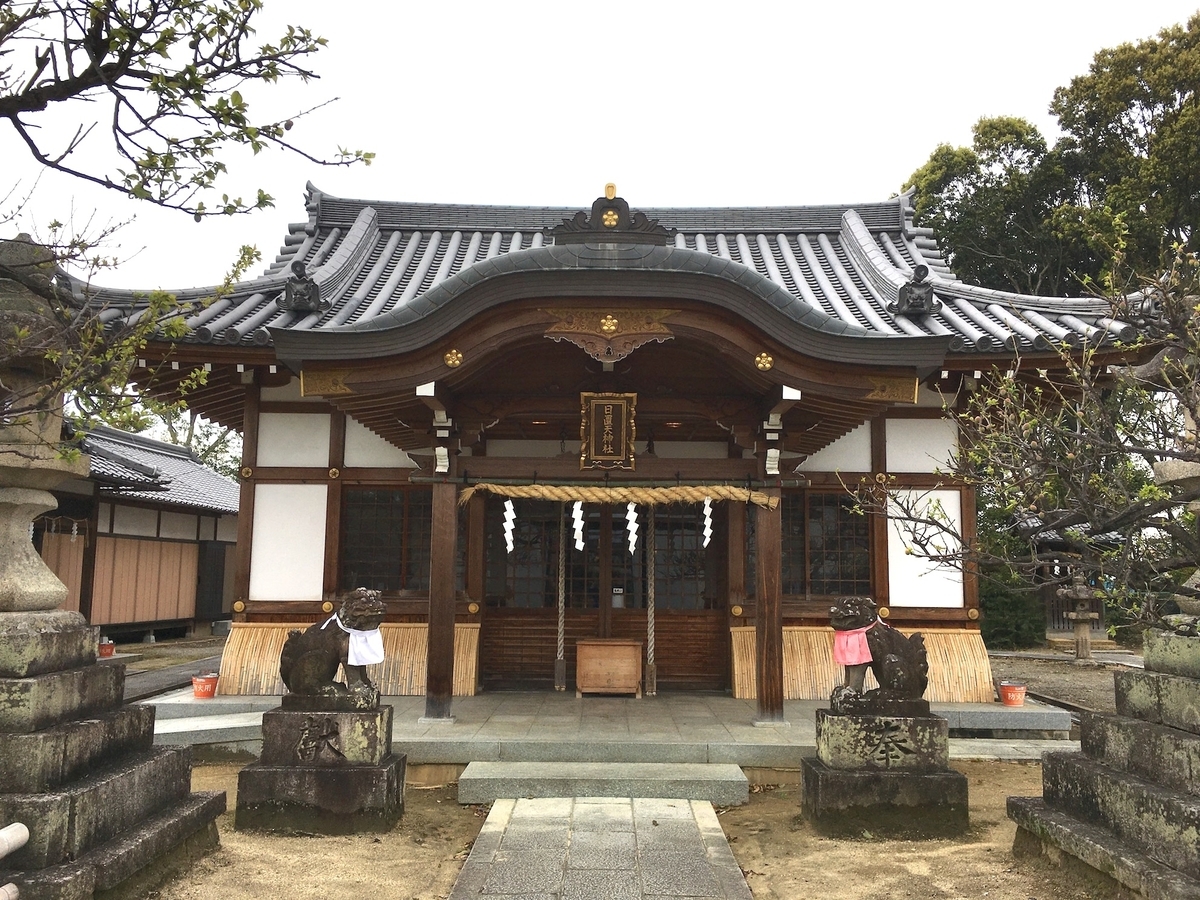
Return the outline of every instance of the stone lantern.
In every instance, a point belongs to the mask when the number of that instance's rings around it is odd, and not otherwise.
[[[42,560],[31,543],[31,522],[42,513],[58,507],[50,490],[69,478],[86,477],[90,466],[86,458],[68,459],[60,453],[62,421],[62,395],[46,394],[55,374],[41,352],[28,355],[11,354],[0,363],[0,616],[9,613],[36,613],[37,623],[25,617],[22,631],[32,626],[38,631],[88,629],[80,614],[56,610],[67,597],[67,589]],[[11,346],[19,330],[28,335],[27,342],[35,345],[61,328],[48,302],[19,281],[0,277],[0,346]],[[14,240],[0,242],[0,265],[20,273],[23,281],[49,291],[56,264],[52,254],[23,235]],[[21,412],[12,408],[35,396],[41,409],[35,412]],[[0,620],[0,638],[16,625],[6,617]]]

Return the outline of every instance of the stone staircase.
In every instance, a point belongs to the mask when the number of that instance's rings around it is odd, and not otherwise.
[[[101,892],[151,889],[159,880],[217,844],[215,819],[226,809],[224,792],[191,793],[191,748],[154,746],[154,708],[123,705],[124,665],[96,665],[92,631],[75,612],[0,613],[0,821],[24,823],[31,834],[26,844],[0,861],[0,882],[13,881],[23,900],[86,900]]]
[[[723,806],[745,804],[748,799],[748,782],[740,767],[734,764],[610,762],[471,762],[459,778],[459,802],[466,804],[488,803],[498,799],[596,797],[641,798],[669,798],[689,800],[704,800]]]
[[[1154,900],[1200,899],[1200,746],[1200,639],[1153,629],[1145,635],[1145,672],[1127,669],[1116,672],[1116,716],[1086,713],[1081,716],[1081,753],[1048,753],[1043,760],[1043,798],[1008,798],[1008,815],[1019,825],[1014,854],[1036,853],[1055,848],[1144,897]]]

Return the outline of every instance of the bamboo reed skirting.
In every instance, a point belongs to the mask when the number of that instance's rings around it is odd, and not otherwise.
[[[466,504],[476,491],[485,491],[509,498],[552,500],[563,502],[579,501],[599,504],[632,503],[649,506],[681,502],[702,503],[705,499],[749,502],[761,507],[775,509],[780,499],[761,492],[725,485],[654,487],[607,487],[544,485],[504,485],[488,483],[479,483],[463,489],[459,496],[459,504]]]
[[[222,658],[218,691],[219,695],[282,695],[285,690],[279,675],[279,656],[290,630],[308,628],[306,623],[233,623]],[[385,661],[368,667],[368,674],[385,696],[421,696],[426,688],[427,625],[423,623],[384,623],[381,627],[385,650]],[[456,623],[453,689],[454,696],[469,696],[476,694],[480,625],[476,623]]]
[[[919,631],[924,634],[929,664],[929,686],[924,697],[933,702],[993,702],[994,693],[990,662],[979,632],[964,629],[903,627],[898,630],[907,635]],[[833,662],[833,629],[827,626],[789,626],[784,628],[783,643],[784,671],[784,698],[788,700],[827,700],[834,686],[843,678],[842,668]],[[756,698],[756,635],[754,626],[732,627],[733,697],[741,699]],[[865,686],[872,689],[878,686],[869,671]]]

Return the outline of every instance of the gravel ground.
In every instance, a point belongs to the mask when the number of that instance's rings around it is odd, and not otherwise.
[[[1072,657],[1065,654],[1062,659],[1043,659],[1026,656],[994,656],[991,660],[993,676],[998,680],[1024,681],[1029,691],[1098,712],[1115,712],[1115,694],[1113,673],[1121,668],[1119,664],[1101,663],[1090,665],[1076,665]]]

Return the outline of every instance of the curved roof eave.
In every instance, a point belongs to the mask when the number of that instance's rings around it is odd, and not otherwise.
[[[489,308],[515,299],[563,295],[687,299],[699,299],[734,312],[792,349],[815,358],[833,361],[854,360],[869,364],[930,368],[941,364],[950,346],[949,337],[884,335],[830,316],[744,265],[706,253],[676,247],[633,244],[588,243],[544,246],[500,255],[471,265],[400,307],[362,322],[322,329],[318,332],[270,328],[278,357],[293,360],[374,358],[413,351],[425,346]]]

